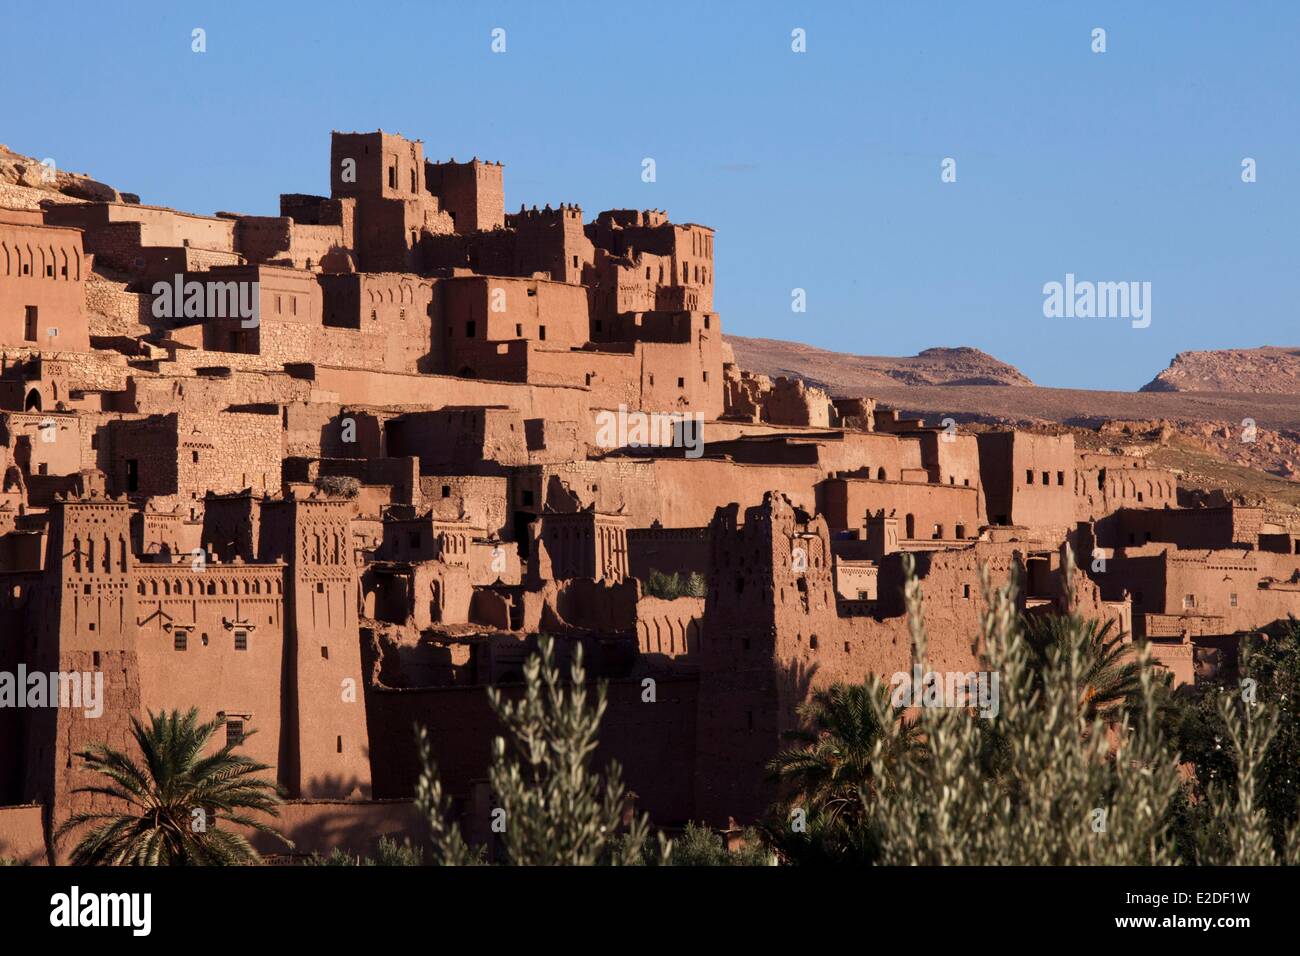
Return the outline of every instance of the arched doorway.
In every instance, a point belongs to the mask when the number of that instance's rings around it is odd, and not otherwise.
[[[42,401],[40,393],[38,389],[32,388],[27,394],[24,405],[24,409],[28,411],[42,411]]]

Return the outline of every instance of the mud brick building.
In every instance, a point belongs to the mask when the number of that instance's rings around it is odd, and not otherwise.
[[[655,210],[603,210],[590,219],[571,202],[507,213],[502,163],[431,159],[420,141],[379,131],[331,135],[326,195],[284,193],[279,216],[201,215],[127,202],[71,202],[0,211],[0,668],[100,673],[106,690],[100,715],[68,707],[0,708],[0,855],[62,859],[49,837],[67,815],[92,803],[75,750],[100,742],[126,747],[130,716],[196,706],[263,760],[291,800],[284,815],[304,850],[370,846],[380,833],[402,832],[418,768],[411,724],[428,726],[434,756],[471,835],[487,835],[489,742],[498,732],[484,689],[518,693],[524,661],[541,633],[555,636],[562,663],[579,647],[610,693],[598,758],[618,758],[641,806],[661,825],[757,819],[771,799],[763,769],[814,689],[908,669],[913,662],[902,597],[904,556],[913,557],[923,589],[933,668],[976,670],[981,575],[1020,574],[1026,614],[1074,606],[1118,625],[1188,683],[1241,634],[1300,610],[1300,529],[1258,507],[1180,507],[1177,477],[1139,458],[1077,450],[1070,434],[931,428],[866,399],[837,399],[803,382],[757,375],[735,366],[713,306],[715,232]],[[703,585],[676,600],[648,593],[656,571]],[[255,317],[212,308],[207,289],[256,307]],[[1080,558],[1066,581],[1066,549]]]

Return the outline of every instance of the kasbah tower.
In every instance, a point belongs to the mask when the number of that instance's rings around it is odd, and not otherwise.
[[[575,203],[507,211],[501,162],[431,158],[420,141],[379,131],[331,135],[328,195],[282,194],[278,216],[201,215],[150,205],[115,190],[0,184],[0,673],[76,674],[103,684],[96,708],[0,699],[0,854],[44,862],[67,858],[51,837],[68,815],[104,804],[76,789],[92,782],[77,752],[101,743],[130,751],[130,718],[191,706],[272,773],[288,799],[279,824],[304,852],[370,848],[378,835],[416,832],[411,800],[419,767],[412,726],[425,725],[443,781],[471,838],[486,839],[491,798],[486,780],[494,723],[485,688],[519,693],[523,663],[542,634],[554,636],[561,665],[579,648],[610,695],[597,760],[618,759],[639,806],[660,826],[757,820],[774,798],[764,769],[815,689],[913,667],[902,590],[908,556],[923,586],[932,668],[977,670],[981,566],[997,582],[1018,571],[1026,614],[1073,606],[1147,641],[1178,682],[1195,682],[1205,643],[1300,611],[1300,532],[1261,507],[1179,507],[1177,476],[1138,457],[1076,451],[1071,434],[934,429],[866,399],[836,399],[799,381],[752,374],[736,366],[713,307],[715,232],[655,210],[609,209],[588,219]],[[657,598],[646,586],[654,571],[703,581],[698,597]],[[1084,561],[1066,577],[1066,553],[1105,556],[1104,575]]]

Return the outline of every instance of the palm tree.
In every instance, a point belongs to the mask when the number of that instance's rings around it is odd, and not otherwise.
[[[873,686],[869,683],[851,685],[839,684],[814,692],[808,701],[800,706],[799,714],[807,728],[789,732],[784,736],[798,742],[799,746],[779,752],[768,764],[769,778],[794,791],[794,798],[807,807],[814,807],[833,821],[845,812],[854,813],[861,805],[860,793],[872,793],[871,770],[873,752],[883,730],[872,701]],[[902,748],[914,746],[917,738],[908,725],[899,739]]]
[[[1122,705],[1136,706],[1141,700],[1141,666],[1123,632],[1113,631],[1114,620],[1084,619],[1076,615],[1044,614],[1023,617],[1023,630],[1036,674],[1043,674],[1054,652],[1068,656],[1077,648],[1082,666],[1078,673],[1080,716],[1089,722],[1099,716],[1107,718]]]
[[[889,692],[869,682],[854,685],[838,684],[815,692],[798,710],[806,729],[788,732],[785,736],[798,744],[777,754],[767,765],[769,779],[781,785],[785,798],[773,807],[772,816],[763,829],[767,841],[788,861],[812,863],[867,863],[873,859],[878,848],[867,824],[867,808],[876,788],[872,776],[872,760],[878,741],[885,737],[892,752],[884,754],[887,763],[892,764],[901,751],[917,745],[917,737],[910,724],[903,724],[898,735],[885,735],[878,713],[889,713],[889,709],[873,707],[872,694]],[[803,829],[792,828],[791,819],[796,810],[803,811]]]
[[[108,783],[76,788],[73,792],[103,795],[126,804],[124,810],[80,813],[72,816],[58,829],[56,840],[84,825],[93,825],[73,849],[70,862],[80,865],[231,865],[260,863],[261,858],[244,836],[218,826],[223,822],[252,828],[275,837],[292,849],[293,843],[251,813],[276,814],[280,798],[273,783],[255,775],[271,768],[232,751],[236,744],[230,742],[209,757],[202,754],[224,719],[199,724],[197,708],[183,715],[178,711],[149,716],[148,727],[132,716],[132,732],[144,762],[142,767],[126,754],[102,745],[77,753],[91,769],[108,777]]]
[[[872,752],[882,730],[870,701],[870,689],[865,685],[837,685],[817,691],[798,710],[807,728],[788,732],[785,737],[797,742],[798,746],[781,751],[768,764],[769,778],[783,785],[795,802],[810,809],[816,808],[832,820],[855,807],[859,790],[869,785]]]

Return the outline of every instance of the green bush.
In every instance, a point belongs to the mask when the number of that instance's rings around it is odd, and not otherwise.
[[[643,590],[645,595],[666,600],[674,600],[680,597],[703,598],[706,593],[706,581],[703,575],[693,572],[683,580],[680,573],[667,574],[653,569],[644,584]]]

